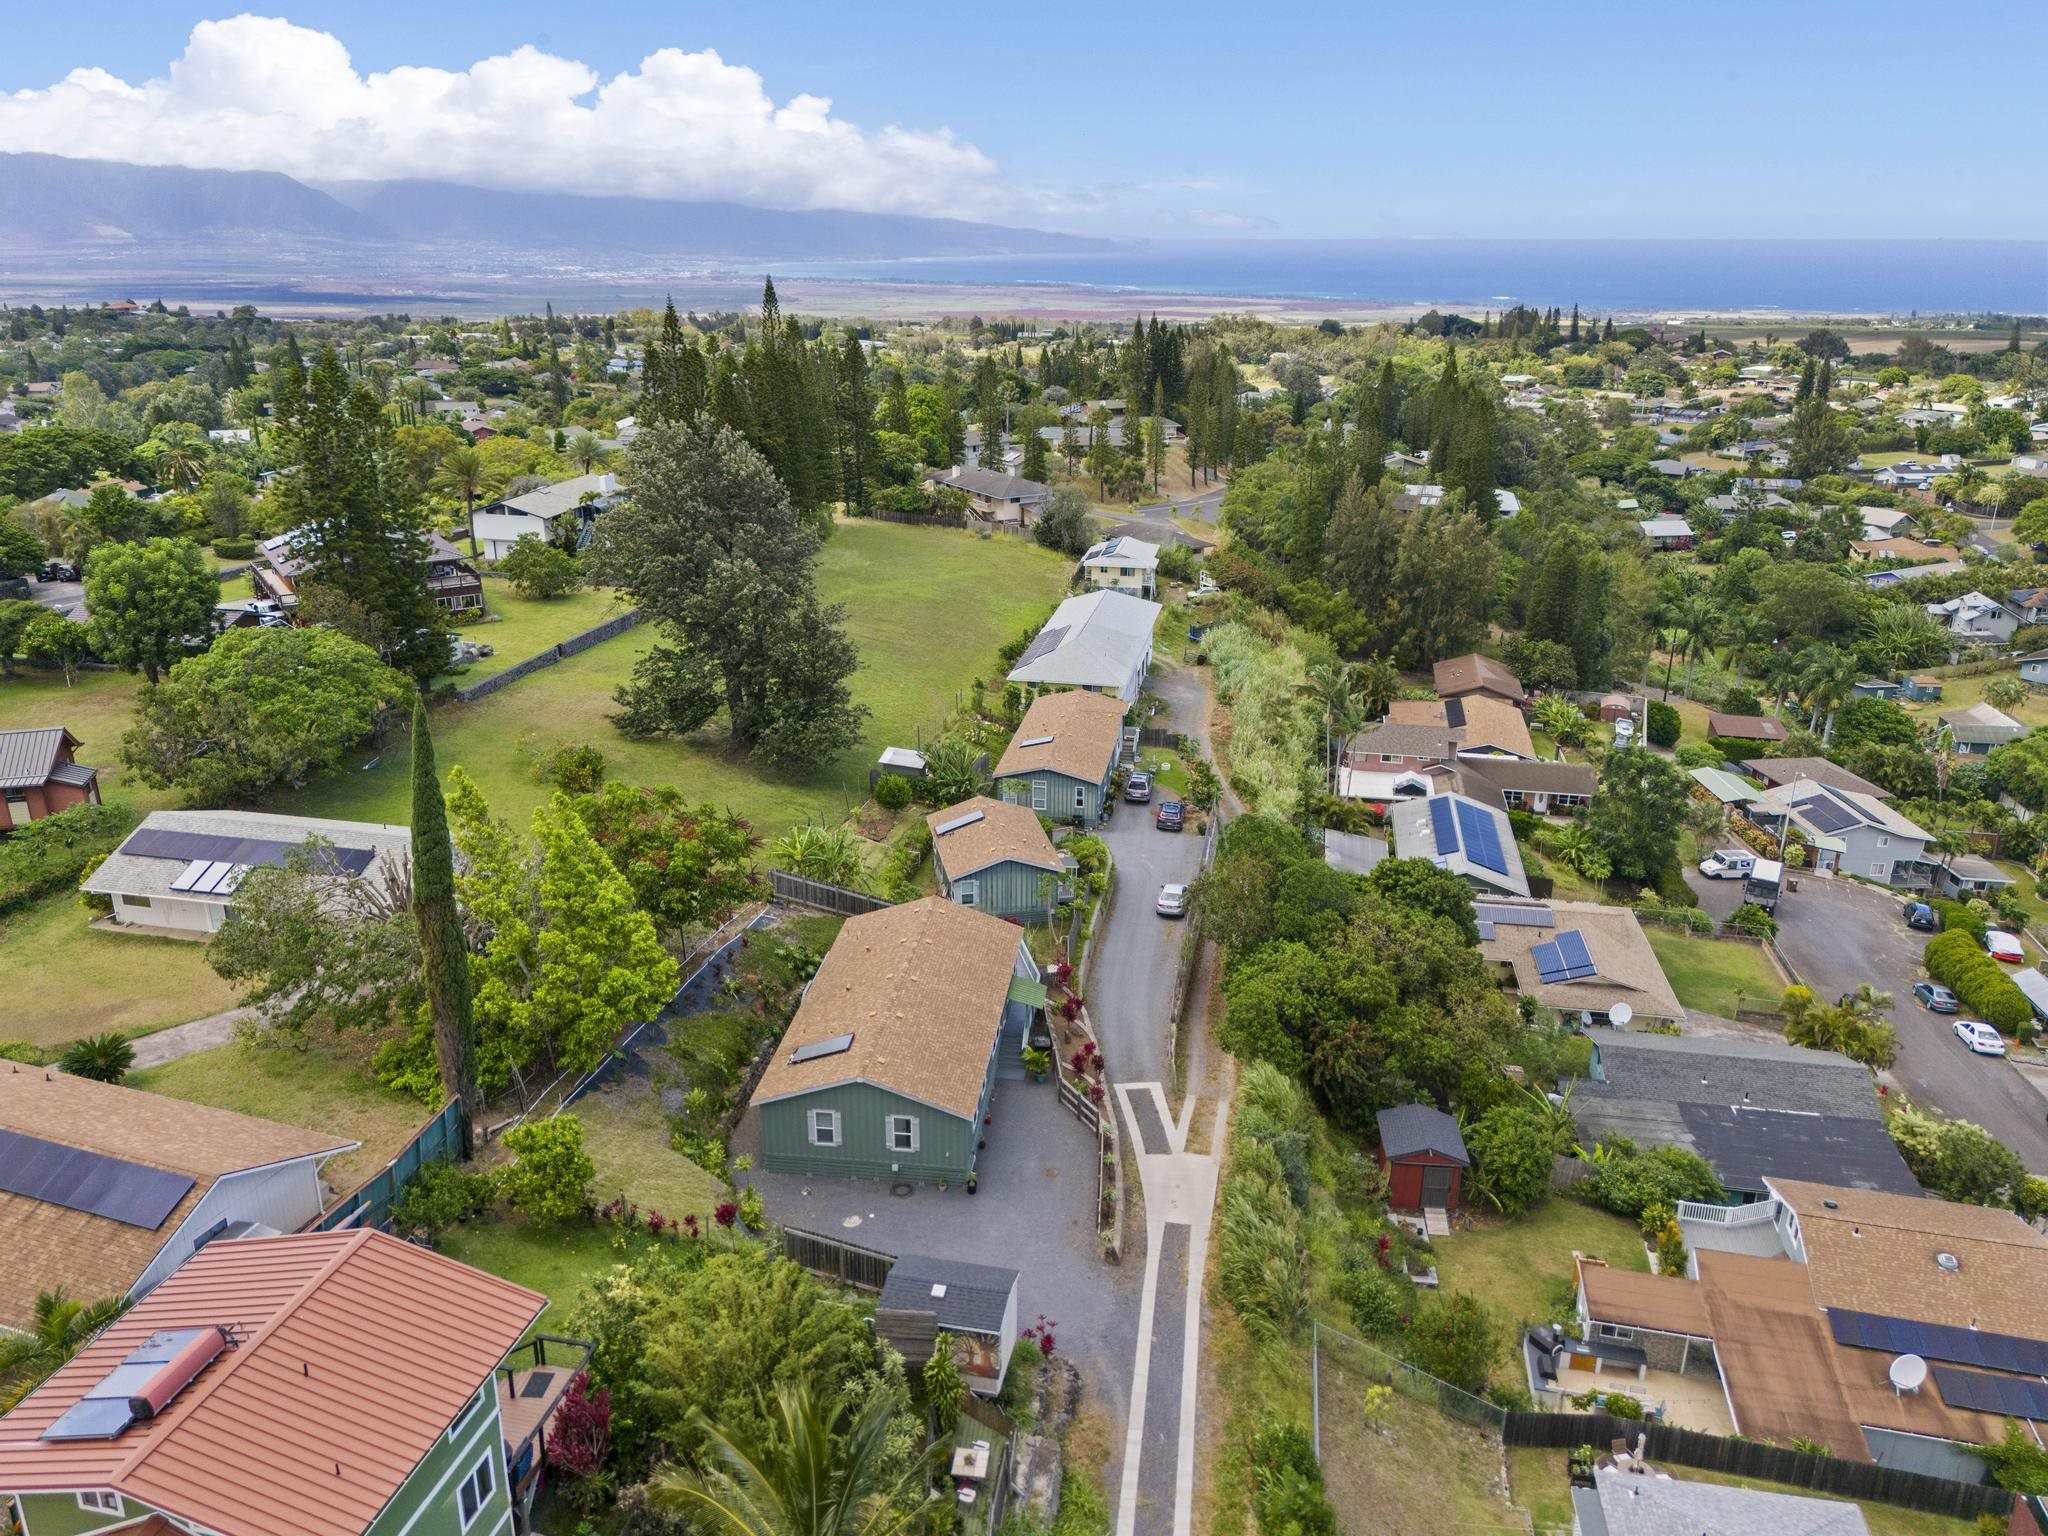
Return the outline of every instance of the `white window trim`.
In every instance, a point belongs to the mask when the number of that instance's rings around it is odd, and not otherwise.
[[[74,1495],[79,1509],[119,1516],[125,1514],[125,1507],[121,1494],[108,1490],[81,1490]]]
[[[1031,804],[1033,809],[1041,811],[1046,810],[1049,804],[1047,784],[1043,779],[1032,779],[1031,784]]]
[[[457,1493],[458,1516],[462,1530],[466,1532],[480,1517],[496,1488],[495,1477],[491,1463],[498,1450],[494,1447],[487,1447],[483,1455],[458,1486]],[[462,1501],[474,1485],[477,1491],[475,1509],[466,1516],[462,1513]]]
[[[979,880],[961,880],[953,883],[953,897],[958,904],[969,907],[979,906]]]
[[[484,1394],[491,1390],[492,1382],[486,1382],[457,1415],[446,1432],[446,1439],[452,1442],[466,1429],[473,1416],[484,1405]]]
[[[921,1145],[921,1125],[918,1117],[906,1115],[890,1115],[887,1120],[886,1135],[889,1150],[896,1153],[918,1153]],[[907,1126],[909,1139],[907,1147],[898,1143],[899,1128]]]
[[[1074,792],[1074,809],[1079,810],[1085,810],[1087,805],[1087,790],[1085,785],[1076,785]]]
[[[1597,1322],[1595,1326],[1596,1336],[1608,1342],[1633,1343],[1636,1339],[1636,1330],[1629,1326]]]
[[[841,1145],[841,1119],[839,1111],[828,1109],[811,1109],[808,1113],[808,1138],[811,1145],[837,1147]],[[820,1130],[829,1130],[829,1137],[821,1137]]]

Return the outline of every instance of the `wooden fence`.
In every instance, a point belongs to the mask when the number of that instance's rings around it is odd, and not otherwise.
[[[451,1099],[386,1166],[310,1224],[310,1230],[325,1231],[362,1227],[388,1229],[396,1199],[413,1176],[429,1162],[459,1160],[461,1101]]]
[[[895,1256],[802,1229],[785,1227],[782,1231],[782,1252],[784,1257],[815,1273],[842,1283],[877,1292],[881,1290],[895,1261]]]
[[[638,624],[641,616],[636,608],[576,635],[468,687],[452,689],[450,696],[458,702],[467,703],[487,696],[536,671],[549,667],[622,633]]]
[[[874,1313],[874,1329],[878,1338],[888,1343],[903,1359],[906,1369],[912,1373],[919,1373],[932,1357],[937,1336],[940,1331],[936,1312],[928,1309],[879,1308]]]
[[[1502,1439],[1511,1446],[1573,1449],[1584,1444],[1603,1450],[1619,1438],[1633,1445],[1638,1434],[1647,1436],[1644,1454],[1650,1460],[1769,1481],[1846,1498],[1894,1505],[1968,1521],[1987,1513],[2004,1518],[2015,1502],[2011,1492],[1988,1483],[1963,1483],[1849,1459],[1809,1453],[1752,1440],[1720,1436],[1646,1421],[1621,1419],[1602,1414],[1557,1414],[1519,1411],[1506,1413]]]
[[[883,909],[892,905],[888,899],[825,882],[817,881],[779,870],[770,871],[771,888],[776,899],[816,908],[843,916],[852,916]]]

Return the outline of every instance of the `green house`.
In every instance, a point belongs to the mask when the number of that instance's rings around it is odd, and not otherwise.
[[[372,1230],[212,1240],[0,1421],[0,1530],[13,1518],[31,1536],[179,1536],[500,1536],[527,1531],[549,1423],[589,1351],[566,1341],[519,1341],[546,1304],[545,1296]]]
[[[954,902],[998,916],[1044,920],[1049,906],[1044,884],[1050,879],[1054,901],[1065,887],[1065,866],[1036,813],[1028,807],[978,796],[927,816],[942,893]]]
[[[1022,805],[1062,823],[1094,824],[1102,818],[1111,776],[1121,753],[1126,705],[1116,696],[1071,690],[1041,696],[1032,703],[993,773],[997,795],[1005,802]]]
[[[1045,1001],[1036,966],[1018,926],[938,896],[849,918],[820,967],[750,1100],[760,1125],[760,1165],[769,1171],[915,1182],[962,1181],[973,1169],[1002,1051],[1021,1051],[1030,1014]]]

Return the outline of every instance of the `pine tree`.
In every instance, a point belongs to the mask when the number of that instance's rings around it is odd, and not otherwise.
[[[844,503],[848,512],[865,516],[869,506],[868,486],[873,449],[874,406],[869,386],[866,353],[857,335],[849,333],[839,357],[837,401]]]
[[[1153,381],[1152,412],[1146,423],[1144,444],[1147,467],[1156,494],[1163,473],[1165,458],[1165,432],[1164,428],[1165,406],[1164,379],[1156,376]]]
[[[913,426],[907,396],[907,387],[901,368],[891,368],[886,386],[882,414],[882,426],[884,430],[907,437],[913,435]]]
[[[443,790],[438,778],[424,695],[415,699],[413,718],[411,842],[414,914],[419,930],[436,1057],[445,1094],[461,1102],[459,1122],[463,1158],[474,1156],[473,1118],[479,1105],[475,1060],[475,1034],[468,949],[456,898],[453,854]]]
[[[1430,395],[1430,462],[1433,475],[1440,481],[1457,435],[1459,418],[1463,403],[1457,369],[1456,349],[1453,345],[1448,349],[1446,363]]]
[[[1611,316],[1604,321],[1603,342],[1612,342],[1614,334],[1614,324]]]
[[[1575,303],[1572,310],[1567,340],[1567,345],[1575,348],[1579,345],[1580,337],[1580,307]]]
[[[569,401],[569,389],[555,335],[556,323],[551,301],[545,309],[545,332],[549,395],[555,423],[559,424]]]
[[[1807,357],[1795,395],[1795,404],[1802,404],[1813,397],[1816,379],[1816,366],[1813,358]]]
[[[1047,441],[1041,433],[1035,430],[1026,435],[1023,446],[1023,456],[1019,472],[1024,479],[1044,484],[1049,480],[1049,458]]]

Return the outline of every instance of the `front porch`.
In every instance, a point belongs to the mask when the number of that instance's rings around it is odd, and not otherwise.
[[[555,1414],[572,1381],[588,1365],[590,1345],[552,1335],[535,1335],[510,1353],[497,1369],[497,1396],[506,1455],[507,1477],[518,1531],[530,1530],[528,1520],[544,1474],[546,1445]]]

